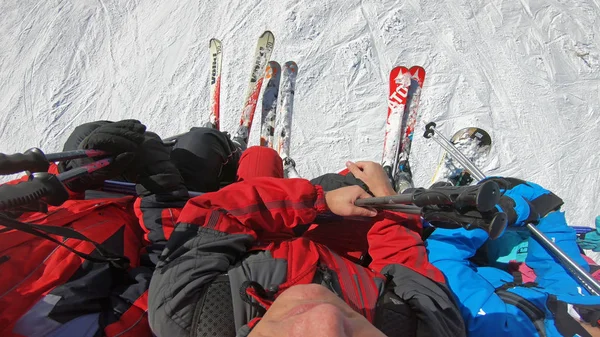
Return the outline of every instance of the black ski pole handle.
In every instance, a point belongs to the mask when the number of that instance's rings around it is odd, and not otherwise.
[[[411,193],[382,197],[359,199],[355,201],[355,205],[363,207],[368,206],[374,207],[393,204],[401,204],[408,205],[413,204],[419,207],[432,206],[436,205],[449,206],[457,210],[476,209],[483,212],[492,210],[499,201],[500,195],[499,186],[492,180],[487,182],[473,186],[463,186],[457,187],[453,186],[437,187],[428,189],[420,188]]]
[[[476,211],[469,211],[463,214],[453,209],[448,209],[435,206],[423,208],[422,217],[436,227],[450,229],[463,228],[470,230],[480,228],[486,231],[492,240],[496,239],[503,233],[507,226],[507,215],[502,212],[495,212],[492,214],[487,214]]]
[[[45,154],[38,148],[31,148],[25,152],[8,155],[2,154],[0,152],[0,175],[16,173],[24,171],[35,172],[43,172],[47,171],[51,162],[55,162],[87,157],[90,158],[108,154],[104,151],[91,149],[85,150],[75,150],[55,153]]]
[[[31,175],[30,181],[23,182],[13,185],[5,184],[0,186],[0,211],[9,210],[22,206],[29,205],[43,198],[45,203],[56,206],[61,204],[69,198],[69,194],[57,176],[44,172],[39,172]]]
[[[23,153],[18,153],[9,155],[1,154],[0,152],[0,174],[3,175],[16,173],[24,171],[39,172],[48,171],[49,163],[44,154],[39,148],[32,148]]]
[[[432,137],[435,133],[436,122],[429,122],[425,127],[426,130],[423,136],[428,139]]]
[[[54,206],[60,205],[70,197],[63,183],[93,172],[111,164],[112,158],[106,158],[56,175],[45,172],[38,172],[30,175],[30,180],[13,185],[5,184],[0,186],[0,211],[15,209],[21,206],[28,206],[40,200],[47,204]]]
[[[448,186],[438,187],[427,189],[418,189],[412,193],[413,204],[420,207],[432,205],[442,205],[451,206],[458,210],[464,210],[468,208],[474,208],[482,212],[488,211],[492,210],[499,201],[501,195],[498,184],[492,181],[488,181],[481,184],[472,186],[460,186],[462,187]]]

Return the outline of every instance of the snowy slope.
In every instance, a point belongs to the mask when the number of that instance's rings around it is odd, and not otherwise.
[[[65,1],[4,0],[0,2],[0,139],[3,153],[19,152],[35,145],[49,152],[58,150],[76,124],[99,119],[138,118],[162,136],[177,134],[208,119],[208,40],[215,36],[224,42],[223,79],[223,128],[232,131],[238,123],[256,39],[266,28],[274,32],[276,39],[273,60],[295,60],[300,68],[296,93],[292,153],[301,174],[310,177],[342,168],[347,159],[381,160],[388,72],[395,64],[422,65],[427,71],[418,129],[433,120],[447,136],[464,126],[478,126],[489,130],[496,143],[485,171],[533,180],[553,190],[565,200],[570,224],[591,226],[600,209],[599,159],[596,150],[600,141],[600,0],[451,0],[391,0],[239,0],[229,1],[89,0]],[[419,131],[414,141],[412,163],[416,184],[428,184],[441,153],[437,145],[422,138]],[[251,142],[258,143],[259,130],[254,127]]]

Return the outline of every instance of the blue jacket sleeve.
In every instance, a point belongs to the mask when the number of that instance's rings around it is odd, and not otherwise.
[[[528,253],[525,263],[535,271],[536,275],[536,282],[549,293],[557,295],[560,300],[570,303],[581,303],[581,298],[589,294],[549,252],[531,236],[528,243]],[[576,242],[576,234],[575,230],[567,225],[564,212],[552,212],[540,220],[539,224],[536,227],[547,236],[560,248],[585,270],[589,271],[589,266],[581,255]]]
[[[446,275],[447,282],[457,301],[470,336],[508,336],[535,335],[536,330],[520,310],[513,306],[506,305],[495,293],[495,289],[505,283],[514,281],[512,276],[501,270],[490,267],[477,267],[468,260],[489,237],[484,230],[447,229],[437,228],[427,240],[426,244],[430,261]]]

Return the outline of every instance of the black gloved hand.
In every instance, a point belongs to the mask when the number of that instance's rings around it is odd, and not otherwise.
[[[137,177],[129,176],[128,178],[139,183],[136,187],[137,193],[142,196],[153,194],[162,201],[180,200],[188,198],[188,192],[183,183],[183,179],[179,171],[170,160],[171,147],[164,144],[159,136],[152,132],[146,132],[144,141],[141,145],[138,153],[136,169],[129,174],[137,174]]]
[[[113,178],[123,173],[129,168],[129,164],[134,160],[141,144],[144,139],[144,134],[146,127],[137,120],[124,120],[117,122],[102,121],[83,124],[75,129],[65,144],[65,150],[69,150],[78,142],[77,149],[93,149],[106,151],[113,160],[111,164],[106,167],[67,183],[66,184],[69,189],[75,192],[82,192],[88,189],[92,189],[100,187],[104,180]],[[63,172],[78,167],[88,164],[99,158],[83,158],[64,162],[59,165],[59,172]]]

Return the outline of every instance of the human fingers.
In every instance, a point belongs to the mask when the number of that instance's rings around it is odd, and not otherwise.
[[[377,211],[375,209],[368,207],[363,207],[355,206],[354,204],[356,200],[360,199],[371,198],[372,196],[361,188],[360,187],[357,191],[357,197],[352,201],[352,205],[354,206],[353,210],[356,214],[354,215],[359,216],[373,217],[377,215]]]
[[[363,171],[362,167],[351,161],[347,161],[346,164],[347,167],[350,172],[357,178],[362,180],[365,178],[365,174]]]
[[[371,196],[358,186],[349,186],[330,191],[325,194],[326,203],[331,211],[335,214],[342,216],[360,216],[373,217],[377,215],[376,211],[366,208],[354,205],[354,203],[357,199],[369,197]]]

